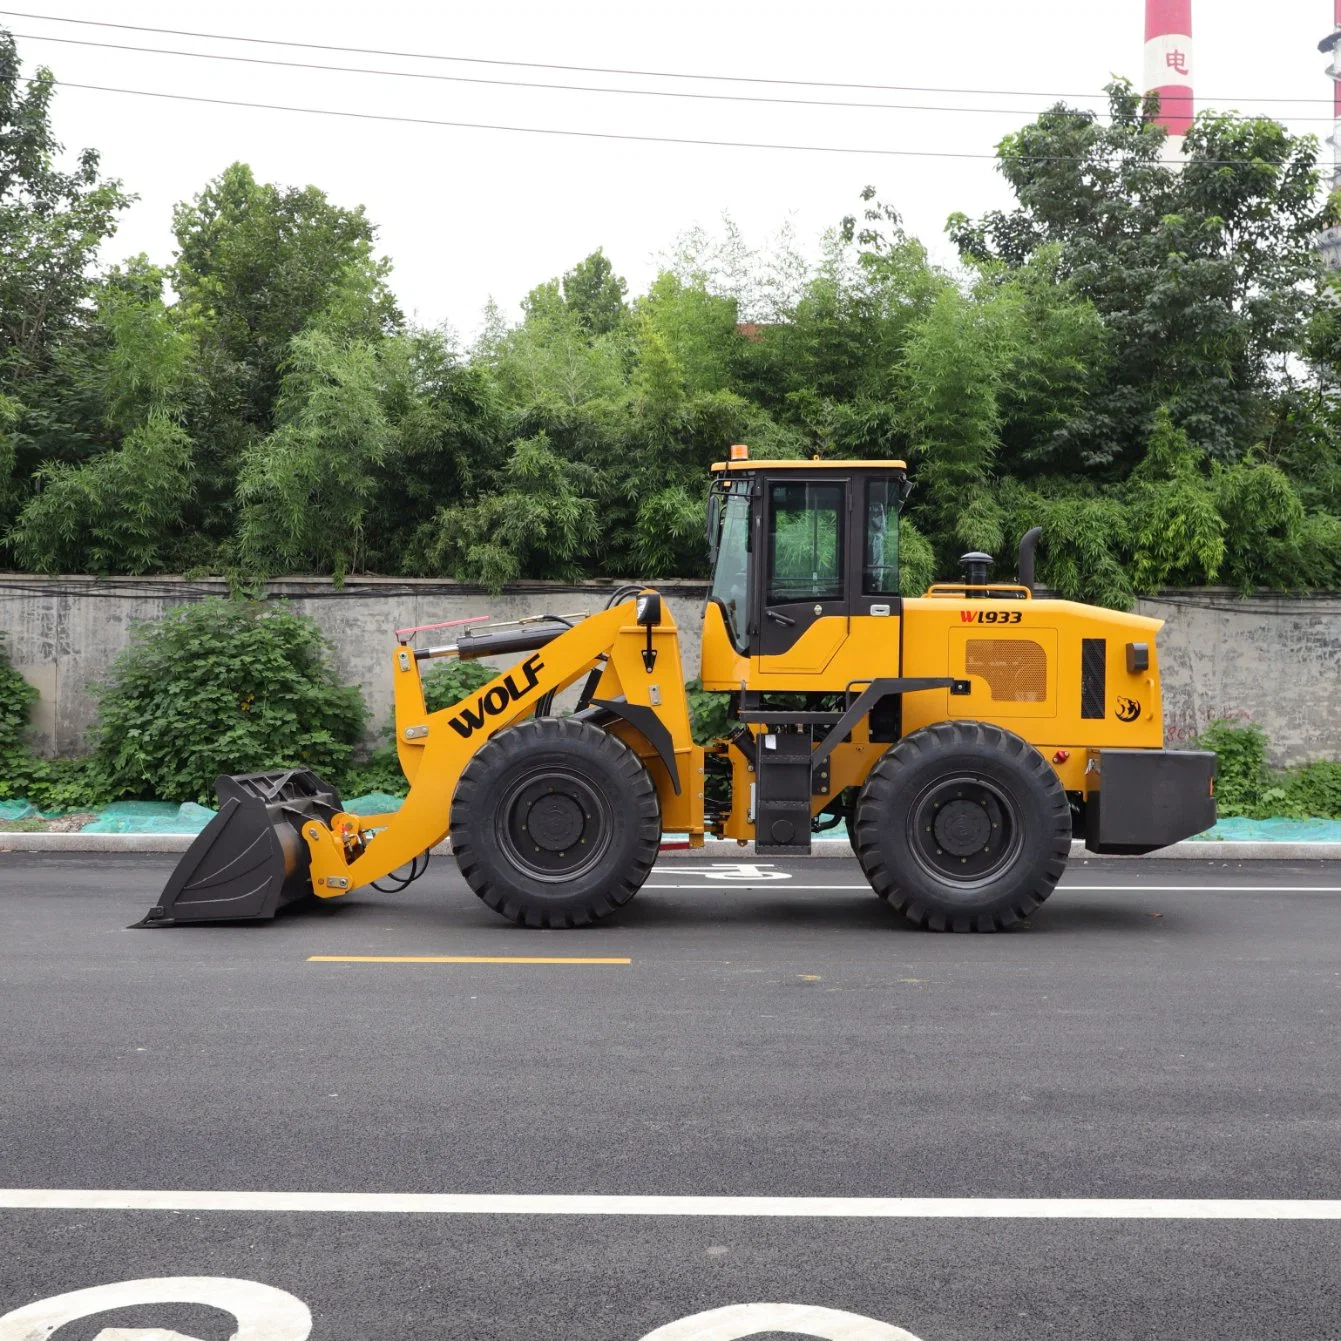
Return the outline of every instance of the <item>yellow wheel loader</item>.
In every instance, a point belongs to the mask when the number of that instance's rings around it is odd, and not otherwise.
[[[1034,596],[1034,529],[1022,540],[1018,582],[991,583],[988,555],[966,555],[964,580],[934,585],[918,599],[900,596],[897,528],[909,481],[900,461],[755,461],[739,447],[712,471],[707,526],[714,574],[702,617],[702,686],[729,694],[734,730],[706,745],[694,743],[676,626],[655,590],[621,588],[598,613],[466,629],[448,646],[415,647],[416,630],[402,630],[391,654],[397,751],[410,791],[398,812],[358,817],[344,810],[336,790],[304,770],[219,778],[220,813],[190,847],[142,925],[269,917],[298,896],[339,897],[366,886],[397,889],[421,874],[431,849],[447,837],[465,880],[499,914],[530,927],[574,927],[608,915],[636,895],[656,859],[663,832],[753,845],[760,855],[808,854],[814,833],[844,824],[871,888],[919,926],[945,930],[999,930],[1035,911],[1060,880],[1076,835],[1095,853],[1146,853],[1205,830],[1215,822],[1213,754],[1164,750],[1155,619]],[[442,656],[516,663],[477,693],[434,713],[425,708],[420,665]],[[576,687],[572,712],[553,716],[555,695]]]

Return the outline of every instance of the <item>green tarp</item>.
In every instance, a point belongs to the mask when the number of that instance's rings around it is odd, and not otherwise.
[[[117,802],[100,811],[97,819],[85,826],[82,832],[89,833],[152,834],[194,834],[200,832],[215,815],[215,811],[191,802],[178,805],[167,802]]]

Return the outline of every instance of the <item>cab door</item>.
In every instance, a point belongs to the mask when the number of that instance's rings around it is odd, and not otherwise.
[[[848,480],[826,473],[808,478],[764,478],[765,495],[760,513],[760,592],[756,652],[762,660],[760,671],[811,674],[822,672],[847,639],[849,608],[845,570],[850,526]]]

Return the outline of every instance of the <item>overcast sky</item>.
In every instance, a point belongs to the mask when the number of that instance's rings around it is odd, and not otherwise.
[[[469,335],[491,294],[511,318],[525,292],[601,245],[637,293],[676,234],[697,224],[712,228],[727,210],[757,244],[789,220],[806,249],[874,183],[942,262],[952,258],[941,231],[950,211],[978,212],[1010,202],[990,157],[995,142],[1061,94],[1087,106],[1112,73],[1141,79],[1144,0],[1014,0],[850,0],[844,5],[683,0],[663,6],[617,0],[487,4],[252,0],[205,6],[172,0],[0,0],[49,17],[0,16],[19,37],[26,70],[41,62],[72,83],[447,120],[630,134],[842,147],[844,154],[674,145],[363,121],[63,89],[54,103],[57,133],[70,150],[92,145],[141,200],[125,217],[107,260],[142,251],[164,263],[172,257],[171,208],[235,160],[247,161],[261,179],[323,188],[338,204],[365,204],[394,267],[393,284],[407,313],[426,325],[446,320]],[[1197,104],[1268,113],[1301,131],[1330,134],[1330,88],[1316,44],[1330,29],[1332,0],[1194,0]],[[742,77],[996,91],[935,93],[858,91],[605,75],[270,48],[54,22],[52,16],[450,56]],[[917,110],[815,107],[526,88],[290,69],[69,45],[36,35],[494,79],[707,93],[917,104]],[[912,150],[982,157],[900,157],[859,150]]]

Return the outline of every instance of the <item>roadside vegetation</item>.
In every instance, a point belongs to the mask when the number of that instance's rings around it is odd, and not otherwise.
[[[1038,578],[1066,595],[1118,606],[1157,586],[1222,582],[1242,588],[1341,586],[1341,281],[1323,276],[1312,238],[1337,212],[1322,196],[1316,145],[1269,120],[1204,113],[1188,139],[1188,163],[1177,175],[1159,164],[1165,138],[1129,85],[1114,84],[1108,118],[1057,105],[999,144],[999,168],[1017,197],[1014,209],[948,222],[962,264],[942,270],[872,188],[826,234],[818,261],[806,260],[786,235],[755,251],[731,224],[670,240],[661,273],[635,295],[600,248],[534,287],[515,316],[491,307],[473,344],[412,325],[396,306],[371,218],[317,188],[269,185],[237,162],[174,211],[174,255],[113,260],[117,219],[133,198],[88,149],[65,171],[55,151],[50,72],[22,72],[13,40],[0,30],[0,552],[0,564],[37,572],[228,574],[240,588],[271,574],[377,572],[453,577],[493,589],[512,579],[701,574],[705,466],[738,440],[761,456],[904,457],[918,480],[902,543],[907,588],[948,572],[962,550],[988,550],[1006,573],[1020,533],[1043,523]]]
[[[1319,818],[1341,820],[1341,761],[1318,761],[1283,770],[1271,768],[1266,762],[1270,741],[1260,726],[1220,721],[1212,723],[1196,743],[1198,748],[1213,750],[1218,756],[1218,774],[1216,782],[1217,811],[1221,818],[1243,817],[1253,819],[1287,818],[1292,819]]]

